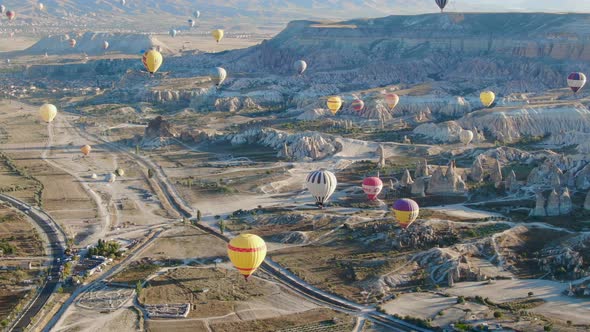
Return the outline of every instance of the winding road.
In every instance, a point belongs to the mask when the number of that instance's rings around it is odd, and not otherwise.
[[[46,303],[56,288],[59,282],[59,265],[57,258],[62,258],[64,253],[66,240],[65,235],[57,223],[46,213],[10,196],[0,194],[0,200],[23,212],[41,228],[46,235],[49,241],[50,255],[52,257],[48,275],[52,278],[47,277],[44,284],[37,294],[33,301],[25,309],[15,321],[10,331],[24,331]]]

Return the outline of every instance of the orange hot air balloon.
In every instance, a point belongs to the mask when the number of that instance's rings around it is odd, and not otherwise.
[[[256,235],[250,234],[241,234],[230,241],[227,247],[228,255],[232,263],[240,273],[246,279],[255,272],[256,269],[261,265],[265,258],[267,250],[266,244],[263,239]]]
[[[92,149],[90,145],[86,145],[82,146],[80,150],[81,150],[81,151],[84,156],[88,156],[90,153]]]
[[[365,105],[363,101],[359,99],[355,99],[352,104],[352,108],[356,111],[359,112],[363,109]]]

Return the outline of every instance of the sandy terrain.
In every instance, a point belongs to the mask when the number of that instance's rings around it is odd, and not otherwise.
[[[456,304],[456,297],[445,297],[429,293],[410,293],[406,294],[403,294],[394,300],[386,303],[383,306],[387,313],[392,314],[397,314],[403,316],[408,315],[414,317],[419,317],[424,319],[433,318],[441,311],[446,309]]]
[[[447,292],[454,295],[473,296],[478,295],[484,297],[488,297],[495,302],[504,302],[527,297],[527,293],[532,291],[535,297],[543,299],[548,302],[532,310],[551,318],[563,320],[570,320],[577,324],[590,324],[590,318],[588,315],[590,308],[590,303],[582,299],[578,299],[562,295],[563,290],[567,289],[568,284],[553,281],[543,280],[497,280],[493,284],[489,284],[480,282],[468,282],[455,284],[455,287],[448,289]]]

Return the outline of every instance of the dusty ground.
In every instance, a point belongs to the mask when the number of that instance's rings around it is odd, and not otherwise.
[[[64,319],[60,325],[53,329],[53,331],[67,332],[84,331],[108,331],[131,332],[137,331],[139,326],[139,314],[136,309],[130,307],[126,307],[113,312],[101,312],[81,309],[77,308],[74,314],[71,314]]]

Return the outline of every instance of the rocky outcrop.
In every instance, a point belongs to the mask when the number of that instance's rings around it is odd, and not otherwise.
[[[383,145],[380,144],[377,149],[376,154],[379,158],[378,163],[378,168],[381,169],[385,167],[386,165],[386,153],[384,149]]]
[[[319,160],[335,154],[340,151],[342,147],[340,143],[332,136],[315,132],[308,132],[291,134],[271,128],[263,128],[261,129],[249,129],[241,133],[228,135],[224,138],[230,141],[232,145],[251,144],[258,144],[272,148],[278,151],[278,156],[294,160]],[[285,143],[288,147],[287,151],[291,154],[288,156],[283,156],[285,149]]]
[[[450,121],[437,124],[431,123],[427,123],[420,125],[413,130],[413,134],[418,134],[438,142],[451,143],[455,143],[460,141],[459,137],[460,133],[463,129],[457,122],[453,121]]]
[[[219,98],[215,100],[214,106],[216,111],[225,112],[230,112],[232,113],[245,110],[257,110],[261,108],[260,106],[256,104],[252,98],[248,97],[222,97],[224,98]]]
[[[488,156],[484,154],[479,154],[475,159],[470,169],[470,173],[469,175],[470,179],[476,182],[480,182],[487,178],[498,187],[502,182],[503,178],[502,173],[502,169],[501,164],[499,160]]]
[[[415,175],[416,178],[422,177],[426,177],[430,176],[430,172],[428,164],[426,159],[422,160],[424,161],[419,161],[416,166]]]
[[[145,130],[144,135],[140,144],[145,147],[148,146],[159,146],[169,139],[172,138],[178,137],[180,136],[178,132],[168,121],[164,120],[162,116],[158,116],[149,122]]]
[[[403,187],[407,187],[411,186],[414,182],[408,169],[405,169],[400,182]]]
[[[459,126],[468,127],[477,127],[490,133],[494,139],[505,142],[514,142],[526,137],[543,137],[549,135],[557,135],[564,131],[576,131],[590,133],[590,110],[580,104],[574,106],[534,107],[530,106],[526,108],[508,108],[495,112],[473,112],[458,120]],[[450,141],[448,137],[446,141]]]
[[[569,191],[567,187],[562,191],[562,193],[559,198],[559,209],[560,215],[566,215],[570,214],[573,210],[573,206]]]
[[[546,200],[541,191],[536,192],[536,203],[535,208],[531,211],[530,215],[533,216],[537,216],[542,217],[547,216],[547,213],[545,208]]]
[[[560,198],[555,189],[553,190],[552,190],[548,198],[547,203],[546,212],[547,210],[547,216],[559,216],[560,214]]]
[[[585,198],[584,205],[584,209],[586,210],[590,210],[590,191],[589,191],[586,196]]]
[[[421,178],[417,178],[414,182],[411,187],[411,194],[414,196],[421,197],[425,197],[426,185],[426,178],[422,177]]]
[[[521,187],[519,182],[518,181],[515,173],[512,169],[505,181],[505,189],[510,192],[513,193],[517,192],[520,188]]]
[[[451,161],[447,167],[446,173],[442,171],[444,170],[439,166],[433,173],[428,185],[427,192],[429,194],[436,194],[463,193],[467,190],[464,182],[460,175],[457,172],[455,162]]]
[[[561,183],[567,183],[567,177],[565,177],[561,169],[557,166],[551,160],[547,160],[546,162],[532,170],[527,179],[527,185],[530,186],[552,187],[553,188],[557,186],[559,188],[561,185]]]

